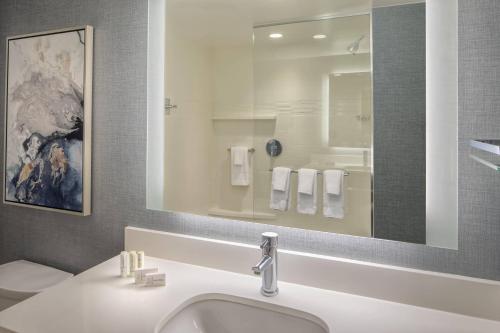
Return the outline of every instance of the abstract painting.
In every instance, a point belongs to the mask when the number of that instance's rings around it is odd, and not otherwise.
[[[91,138],[92,72],[93,29],[89,26],[13,37],[7,38],[7,52],[4,165],[4,203],[13,205],[57,211],[82,216],[90,215]]]

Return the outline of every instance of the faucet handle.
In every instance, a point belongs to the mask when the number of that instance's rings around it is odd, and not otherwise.
[[[275,247],[279,246],[278,245],[278,234],[273,232],[265,232],[263,233],[262,234],[262,240],[261,249]]]
[[[261,245],[260,246],[261,249],[264,249],[270,246],[270,240],[268,239],[264,239]]]

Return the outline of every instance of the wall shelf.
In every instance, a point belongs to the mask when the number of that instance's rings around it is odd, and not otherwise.
[[[236,114],[232,115],[224,115],[211,117],[213,121],[253,121],[266,120],[273,121],[277,118],[275,114],[264,115],[242,114]]]
[[[232,218],[254,219],[259,220],[273,220],[277,218],[275,214],[260,212],[246,211],[237,211],[222,209],[217,207],[209,208],[208,215],[213,216]]]
[[[500,157],[500,140],[470,140],[470,146],[476,149],[496,155]],[[483,165],[496,171],[500,171],[500,165],[486,160],[480,157],[471,154],[470,157],[472,159]]]

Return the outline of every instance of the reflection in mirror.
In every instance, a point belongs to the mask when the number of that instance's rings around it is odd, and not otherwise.
[[[165,107],[163,119],[164,148],[154,151],[155,141],[150,139],[148,150],[158,152],[164,161],[163,174],[161,209],[249,221],[267,224],[456,248],[456,159],[441,156],[456,156],[456,126],[443,120],[456,116],[456,106],[451,103],[456,96],[456,1],[360,0],[307,1],[289,0],[282,2],[231,0],[166,0],[165,31]],[[450,102],[445,117],[437,106]],[[442,94],[428,93],[430,85],[436,90],[448,87]],[[446,193],[449,199],[436,202],[437,193]],[[446,179],[437,178],[439,167],[446,170]],[[148,192],[148,206],[152,194]]]
[[[334,73],[329,75],[329,140],[330,146],[360,148],[371,148],[372,142],[372,83],[371,72],[367,71],[360,71],[358,72]]]
[[[370,36],[370,15],[356,15],[329,19],[258,26],[254,28],[253,60],[254,102],[254,116],[259,117],[272,115],[275,119],[271,121],[253,121],[254,138],[257,148],[271,136],[283,143],[283,153],[278,157],[272,159],[256,150],[254,168],[254,210],[272,217],[272,224],[305,229],[310,229],[368,237],[372,235],[371,210],[371,168],[370,161],[371,139],[370,126],[362,128],[362,119],[370,115],[371,101],[371,63],[370,40],[361,36]],[[317,170],[315,198],[316,203],[306,208],[307,214],[299,211],[301,196],[298,192],[299,174],[292,171],[290,178],[291,200],[289,209],[282,211],[270,208],[273,192],[271,188],[273,174],[269,171],[276,167],[287,167],[294,171],[304,168]],[[327,213],[323,200],[331,196],[323,194],[325,170],[341,170],[349,174],[342,178],[343,188],[334,217]],[[365,72],[366,84],[362,87],[357,86],[355,81],[348,85],[348,77]],[[366,139],[365,146],[353,144]],[[362,110],[362,103],[370,106],[367,110]],[[282,35],[279,39],[271,38],[274,34]]]

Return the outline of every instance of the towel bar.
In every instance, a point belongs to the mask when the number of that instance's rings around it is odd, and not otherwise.
[[[250,148],[247,150],[251,153],[254,153],[255,152],[255,148]],[[231,148],[227,148],[227,151],[231,151]]]
[[[344,170],[344,176],[349,176],[350,174],[349,172]],[[298,173],[298,170],[292,170],[291,173]],[[318,171],[318,175],[322,175],[322,172],[320,171]],[[272,170],[274,169],[269,169],[270,172],[274,171]]]

